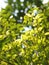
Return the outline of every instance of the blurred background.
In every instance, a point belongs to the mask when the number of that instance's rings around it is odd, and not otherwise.
[[[5,11],[10,13],[11,17],[12,15],[18,23],[22,23],[24,15],[31,9],[37,7],[40,9],[46,9],[45,8],[45,6],[43,5],[47,5],[46,4],[49,0],[0,0],[0,11],[5,8]],[[34,11],[35,14],[37,11]],[[44,8],[43,8],[43,7],[44,7]]]
[[[5,8],[7,4],[7,3],[4,2],[8,0],[0,0],[0,11],[1,9],[1,8]],[[48,0],[43,0],[43,4],[48,2]],[[16,0],[14,0],[14,1],[15,1]],[[22,1],[23,1],[24,0],[22,0]]]

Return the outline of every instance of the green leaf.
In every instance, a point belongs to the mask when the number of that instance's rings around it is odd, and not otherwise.
[[[49,32],[46,32],[45,35],[49,35]]]

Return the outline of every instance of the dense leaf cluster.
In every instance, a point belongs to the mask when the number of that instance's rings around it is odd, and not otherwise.
[[[11,11],[13,10],[10,8],[11,6],[7,6],[6,9],[2,9],[2,11],[0,13],[0,65],[49,65],[49,9],[48,4],[49,6],[48,2],[46,6],[44,5],[42,9],[38,7],[31,7],[29,11],[27,12],[23,18],[23,22],[19,22],[17,21],[18,19],[16,20]],[[9,5],[14,2],[13,1],[13,0],[8,0]],[[30,29],[26,31],[25,29],[27,26],[27,28],[31,27]],[[30,2],[30,1],[31,0],[27,1]],[[18,1],[20,0],[16,0]]]

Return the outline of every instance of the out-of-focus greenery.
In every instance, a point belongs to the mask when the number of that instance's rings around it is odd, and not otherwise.
[[[26,12],[32,7],[36,6],[40,7],[44,4],[42,4],[42,0],[36,0],[38,1],[34,0],[29,1],[31,0],[8,0],[5,2],[9,5],[6,6],[6,10],[11,12],[11,13],[17,21],[18,22],[22,22],[23,20],[23,18]],[[22,16],[22,20],[21,18]]]
[[[43,5],[41,1],[39,0],[35,1],[37,0],[30,0],[32,1],[28,0],[24,0],[24,2],[20,2],[20,0],[16,0],[14,3],[13,0],[8,0],[8,4],[5,9],[2,9],[0,13],[0,65],[49,65],[49,3]],[[25,12],[25,10],[29,5],[30,7],[26,13],[24,12],[22,12],[23,7]],[[30,29],[26,31],[25,32],[25,27],[29,28],[30,26]],[[19,13],[16,14],[15,11],[16,9],[16,12],[18,8]],[[21,5],[24,3],[24,4],[22,7]],[[23,20],[20,20],[21,19]]]

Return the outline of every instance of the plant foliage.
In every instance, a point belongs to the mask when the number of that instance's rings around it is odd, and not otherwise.
[[[18,19],[16,20],[13,14],[11,14],[13,9],[12,10],[11,6],[8,6],[4,9],[1,10],[0,15],[0,65],[49,65],[49,6],[48,8],[49,4],[48,2],[46,5],[47,6],[43,5],[43,8],[41,8],[36,5],[36,7],[31,7],[25,15],[23,15],[23,22],[18,22]],[[13,1],[13,0],[8,0],[9,5],[14,2]],[[19,3],[18,5],[20,5],[20,3],[19,0],[17,0],[16,4],[18,1]],[[29,30],[26,31],[25,28],[27,27]],[[20,7],[18,6],[18,8],[22,8]],[[30,0],[27,1],[30,2]],[[22,18],[21,15],[20,17]],[[31,27],[30,29],[28,28]],[[27,5],[26,3],[25,5]],[[19,17],[18,15],[17,17]]]

